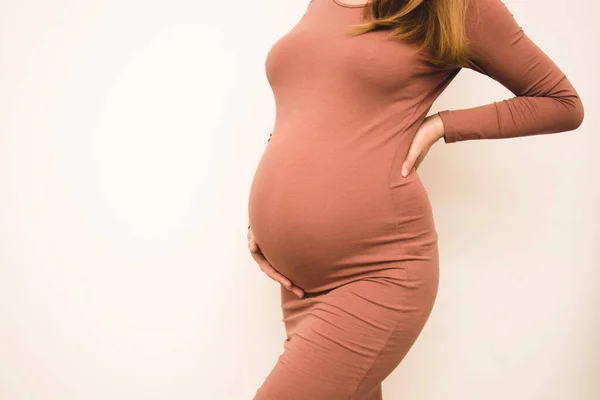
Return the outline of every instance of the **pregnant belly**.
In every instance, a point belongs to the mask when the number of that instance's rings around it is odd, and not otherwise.
[[[345,283],[370,275],[402,269],[402,260],[412,259],[431,247],[436,236],[427,194],[416,175],[408,176],[405,184],[393,188],[388,185],[388,166],[384,160],[346,163],[346,158],[335,160],[330,158],[325,161],[297,162],[298,158],[291,159],[278,157],[267,151],[263,155],[255,173],[250,191],[248,206],[249,220],[255,238],[263,254],[276,269],[307,292],[328,290]]]

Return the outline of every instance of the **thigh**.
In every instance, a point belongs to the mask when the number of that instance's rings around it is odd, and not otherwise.
[[[273,368],[255,395],[254,400],[381,400],[381,382],[391,373],[404,357],[415,341],[429,316],[437,292],[438,280],[437,257],[426,261],[411,260],[397,264],[372,275],[339,287],[325,294],[300,299],[282,287],[282,308],[287,337],[284,343],[284,350]]]

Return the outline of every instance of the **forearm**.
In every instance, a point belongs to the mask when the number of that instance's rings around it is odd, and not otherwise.
[[[584,108],[580,97],[566,87],[570,94],[557,97],[548,96],[544,97],[520,96],[471,108],[452,110],[444,110],[437,113],[443,122],[444,138],[446,143],[468,140],[481,139],[494,139],[509,138],[533,135],[557,133],[575,130],[580,126],[584,118]]]

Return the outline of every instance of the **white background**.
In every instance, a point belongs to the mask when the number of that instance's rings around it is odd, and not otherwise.
[[[250,400],[282,351],[284,332],[279,305],[279,287],[259,270],[247,251],[247,200],[251,179],[274,122],[274,101],[264,73],[264,59],[271,45],[296,23],[309,1],[91,0],[0,0],[0,400],[192,400]],[[385,399],[454,400],[557,399],[597,400],[600,396],[600,251],[600,106],[598,2],[592,1],[506,1],[525,31],[565,72],[584,100],[586,117],[578,131],[505,140],[436,143],[419,170],[433,205],[440,246],[440,290],[430,320],[405,360],[384,383]],[[513,96],[504,86],[470,70],[463,70],[430,111],[469,107]]]

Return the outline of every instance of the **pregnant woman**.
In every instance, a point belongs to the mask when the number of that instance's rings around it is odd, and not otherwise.
[[[432,144],[442,138],[447,143],[476,139],[498,139],[575,130],[582,122],[584,113],[580,97],[563,72],[524,32],[502,0],[369,0],[311,0],[299,22],[271,48],[264,66],[276,103],[275,124],[253,179],[249,197],[249,247],[260,268],[281,284],[281,307],[287,336],[279,359],[254,396],[254,400],[382,400],[381,383],[403,359],[419,335],[432,310],[438,288],[438,239],[428,195],[416,171]],[[515,94],[513,98],[471,108],[441,111],[427,117],[431,105],[464,66],[491,77]]]

